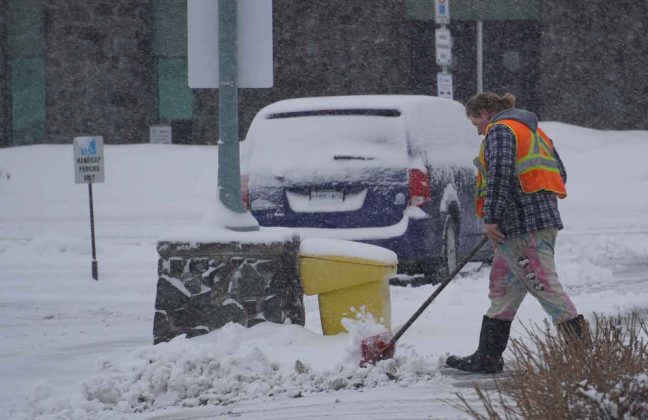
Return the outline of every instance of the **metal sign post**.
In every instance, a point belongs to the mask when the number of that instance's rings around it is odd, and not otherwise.
[[[233,230],[259,230],[258,224],[243,206],[240,194],[241,175],[240,171],[238,117],[238,88],[272,88],[273,80],[272,28],[272,0],[188,0],[188,78],[190,88],[219,88],[219,126],[218,181],[219,199],[226,208],[235,213],[249,214],[249,222],[243,222],[235,226],[225,226]]]
[[[91,272],[93,279],[98,280],[98,263],[96,257],[93,198],[92,183],[104,182],[105,176],[103,150],[103,136],[90,136],[88,137],[75,137],[73,142],[74,152],[75,183],[80,184],[88,183],[90,221],[92,258],[91,268]]]
[[[453,99],[453,82],[452,75],[449,70],[452,63],[452,39],[450,30],[447,26],[450,22],[450,0],[435,0],[435,22],[441,26],[435,30],[435,43],[436,61],[437,65],[441,66],[442,71],[437,74],[437,96],[444,98]]]
[[[476,56],[477,64],[477,92],[479,93],[483,91],[483,21],[478,19],[476,23],[477,53],[477,58]]]
[[[91,234],[91,247],[92,253],[91,272],[93,279],[98,280],[98,263],[96,259],[95,233],[94,224],[93,196],[92,193],[92,183],[88,183],[89,201],[90,220]]]
[[[219,0],[218,4],[219,24],[219,69],[220,73],[219,88],[219,148],[218,159],[219,163],[218,180],[219,195],[222,203],[229,209],[237,213],[245,212],[240,196],[240,171],[238,135],[238,98],[237,75],[237,7],[236,0]]]

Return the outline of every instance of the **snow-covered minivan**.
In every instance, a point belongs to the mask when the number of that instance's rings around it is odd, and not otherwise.
[[[399,272],[410,274],[423,273],[427,281],[438,281],[454,268],[462,253],[466,253],[479,239],[482,223],[475,217],[474,200],[475,169],[471,163],[478,150],[480,139],[465,115],[464,107],[456,101],[428,96],[400,95],[367,95],[289,99],[274,103],[258,111],[241,146],[243,201],[262,227],[296,227],[302,238],[315,237],[355,240],[392,249],[399,257]]]

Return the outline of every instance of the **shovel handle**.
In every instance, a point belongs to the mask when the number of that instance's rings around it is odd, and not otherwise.
[[[475,247],[470,252],[456,267],[447,277],[435,290],[431,295],[417,310],[399,330],[390,340],[388,345],[385,349],[393,346],[396,342],[421,314],[434,300],[442,291],[454,278],[460,271],[473,257],[488,241],[487,237],[483,236]]]

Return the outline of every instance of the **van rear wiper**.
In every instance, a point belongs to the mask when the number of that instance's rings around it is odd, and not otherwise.
[[[375,160],[375,158],[373,157],[360,156],[348,155],[334,155],[334,160]]]

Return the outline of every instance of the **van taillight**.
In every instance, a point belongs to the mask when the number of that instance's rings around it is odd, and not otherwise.
[[[420,206],[429,201],[431,197],[430,188],[430,180],[428,172],[418,169],[410,169],[409,174],[409,206]]]
[[[249,199],[249,178],[248,174],[242,174],[241,177],[241,186],[240,184],[241,199],[245,208],[249,210],[250,206]]]

